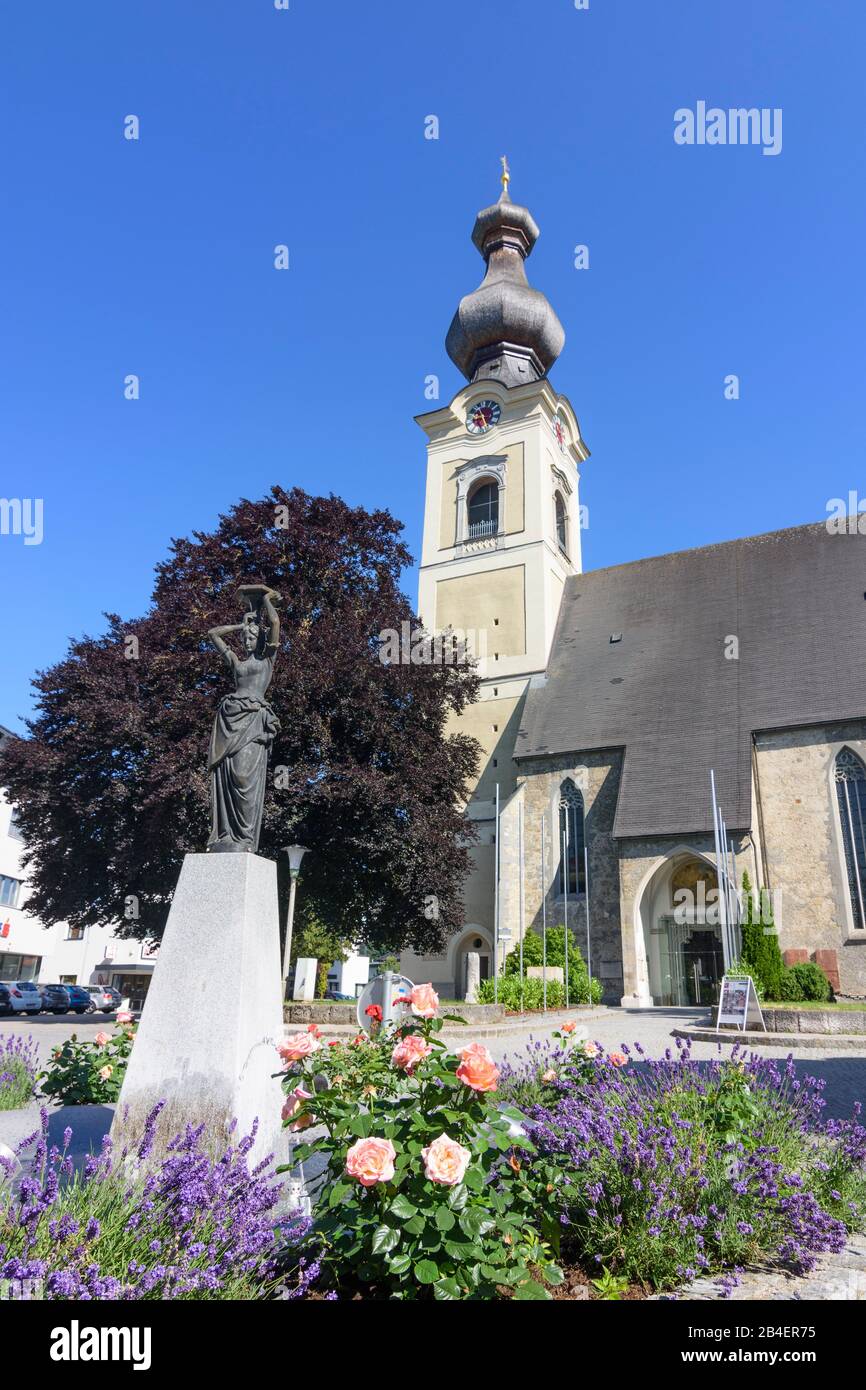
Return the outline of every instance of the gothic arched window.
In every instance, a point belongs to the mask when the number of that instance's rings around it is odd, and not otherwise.
[[[468,501],[468,534],[470,539],[485,536],[495,535],[498,531],[499,521],[499,488],[497,482],[486,480],[479,483],[470,494]]]
[[[564,894],[567,874],[567,889],[569,894],[585,892],[585,871],[584,854],[585,836],[583,795],[570,778],[562,784],[560,796],[559,834],[560,838],[560,871],[559,894]]]
[[[555,518],[557,539],[560,549],[566,554],[568,553],[567,540],[567,517],[565,505],[558,491],[555,495]]]
[[[837,756],[834,771],[842,832],[846,872],[851,902],[854,926],[859,930],[866,930],[866,764],[849,748],[843,747]]]

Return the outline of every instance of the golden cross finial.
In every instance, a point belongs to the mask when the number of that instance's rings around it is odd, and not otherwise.
[[[506,155],[501,157],[502,170],[501,181],[503,189],[503,193],[507,196],[510,179],[510,171]]]

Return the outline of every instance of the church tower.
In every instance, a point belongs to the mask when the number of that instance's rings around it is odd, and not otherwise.
[[[524,265],[540,233],[529,210],[510,201],[505,160],[500,200],[477,215],[471,239],[487,265],[483,283],[460,301],[445,340],[448,354],[467,380],[447,406],[416,417],[428,440],[425,513],[419,585],[419,613],[426,630],[461,629],[476,657],[482,683],[479,700],[460,716],[459,728],[477,739],[482,748],[479,775],[465,813],[477,824],[479,839],[473,851],[474,869],[465,888],[465,929],[453,938],[443,959],[434,962],[404,956],[404,969],[416,979],[429,979],[464,996],[467,951],[480,955],[482,977],[493,973],[495,830],[496,786],[504,808],[515,791],[514,743],[526,691],[545,671],[566,577],[581,570],[579,466],[589,456],[570,402],[552,388],[547,374],[564,346],[564,330],[546,297],[528,284]]]

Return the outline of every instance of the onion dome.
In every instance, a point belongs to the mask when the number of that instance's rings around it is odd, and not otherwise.
[[[539,235],[539,229],[528,209],[512,202],[508,195],[508,171],[504,160],[503,190],[498,202],[478,213],[471,238],[488,265],[482,285],[461,300],[446,336],[446,351],[467,380],[496,379],[511,387],[544,378],[561,352],[565,338],[563,327],[545,295],[529,286],[523,266]]]

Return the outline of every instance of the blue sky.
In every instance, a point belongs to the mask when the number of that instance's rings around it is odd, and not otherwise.
[[[499,155],[509,154],[514,200],[527,202],[543,231],[527,273],[554,303],[568,341],[551,379],[574,403],[592,456],[583,471],[582,500],[590,508],[583,563],[594,567],[823,518],[829,498],[866,490],[863,462],[864,152],[861,94],[866,8],[861,1],[726,0],[725,6],[624,0],[485,0],[422,3],[292,0],[286,12],[263,0],[89,0],[88,5],[10,0],[2,15],[3,326],[0,348],[0,497],[44,498],[43,544],[0,535],[0,623],[4,632],[0,722],[21,729],[33,671],[61,657],[69,636],[101,630],[104,608],[132,617],[146,608],[153,569],[173,536],[208,527],[240,495],[260,496],[274,481],[393,510],[417,555],[422,523],[424,440],[412,417],[425,409],[424,377],[439,374],[443,401],[462,384],[444,351],[444,336],[460,295],[477,286],[484,266],[468,239],[476,211],[498,196]],[[677,146],[673,112],[697,104],[783,109],[783,151],[773,158],[754,146]],[[290,270],[273,269],[275,244],[290,246]],[[124,400],[126,374],[140,375],[141,399]],[[589,245],[590,269],[573,269],[574,245]],[[140,140],[122,138],[126,115],[140,117]],[[725,400],[724,376],[740,376],[740,400]],[[427,115],[439,117],[440,139],[423,138]]]

